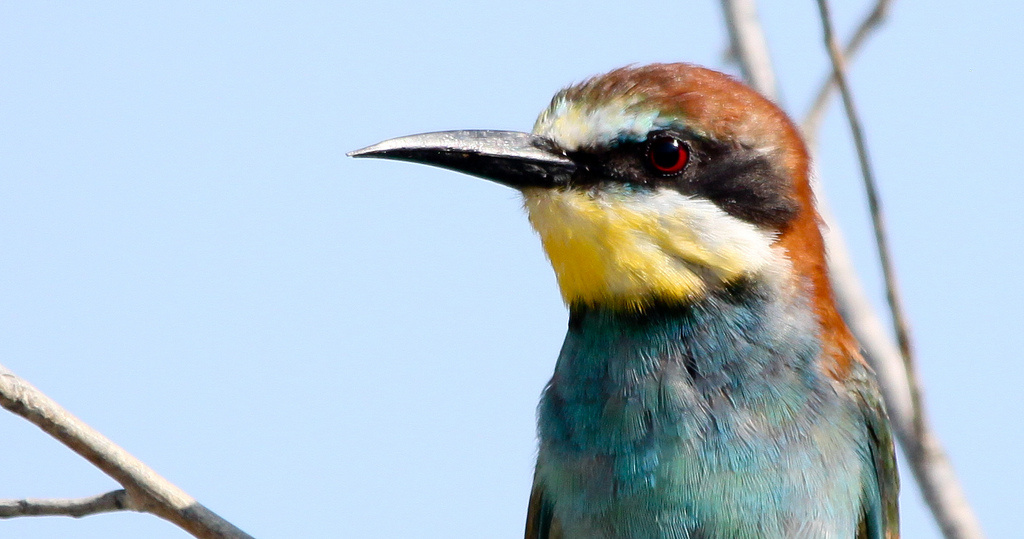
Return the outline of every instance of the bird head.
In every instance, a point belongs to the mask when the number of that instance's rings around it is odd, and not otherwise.
[[[689,64],[677,63],[620,68],[559,91],[538,119],[531,134],[500,131],[458,131],[409,136],[390,140],[349,154],[355,157],[378,157],[427,163],[483,177],[520,190],[532,225],[539,234],[567,304],[642,311],[652,305],[692,303],[716,291],[747,280],[768,281],[808,297],[824,326],[844,327],[834,307],[828,283],[823,245],[809,182],[809,155],[795,126],[774,103],[727,75]]]

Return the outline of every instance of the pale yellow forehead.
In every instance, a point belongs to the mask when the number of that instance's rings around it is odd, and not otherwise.
[[[662,118],[658,111],[640,106],[642,100],[637,97],[624,97],[597,104],[570,100],[561,95],[539,116],[532,133],[548,138],[567,151],[573,151],[589,148],[603,147],[620,140],[642,140],[654,129],[666,127],[672,123],[672,119]]]

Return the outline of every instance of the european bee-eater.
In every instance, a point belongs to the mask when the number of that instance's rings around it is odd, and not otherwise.
[[[898,479],[888,419],[874,377],[834,304],[809,177],[809,154],[795,126],[776,105],[725,74],[682,63],[620,68],[560,91],[536,122],[532,134],[500,131],[454,131],[396,138],[352,153],[354,157],[377,157],[426,163],[472,174],[518,189],[553,268],[569,314],[568,333],[538,409],[539,452],[527,520],[527,539],[577,539],[898,538]]]

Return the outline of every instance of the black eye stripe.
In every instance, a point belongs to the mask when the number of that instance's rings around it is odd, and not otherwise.
[[[621,141],[609,147],[587,149],[567,154],[580,166],[570,183],[582,187],[623,184],[643,189],[671,188],[685,194],[709,200],[730,215],[760,226],[781,230],[798,215],[801,207],[794,196],[791,180],[773,166],[770,157],[750,148],[703,138],[690,133],[675,131],[656,131],[642,141]],[[676,142],[686,150],[686,161],[672,160]],[[679,165],[678,171],[666,173],[661,167],[670,169]],[[651,155],[653,150],[666,155]],[[655,146],[663,144],[659,152]]]

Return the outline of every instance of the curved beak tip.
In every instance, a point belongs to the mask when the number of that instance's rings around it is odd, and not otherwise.
[[[388,150],[414,149],[416,145],[407,145],[401,144],[402,141],[411,137],[397,137],[399,138],[390,139],[359,149],[347,152],[346,156],[355,158],[372,157],[388,157]]]

